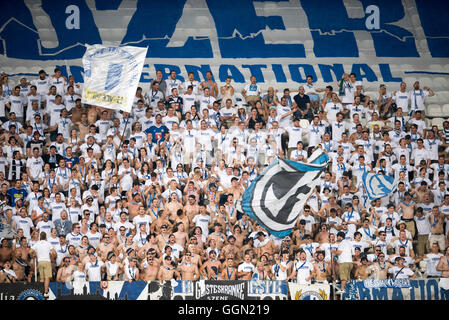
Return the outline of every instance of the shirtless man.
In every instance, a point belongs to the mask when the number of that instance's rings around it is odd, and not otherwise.
[[[97,119],[99,113],[96,106],[92,105],[88,107],[87,120],[88,118],[89,123],[94,123],[98,120]]]
[[[366,256],[363,256],[361,259],[360,263],[361,263],[360,265],[356,266],[354,274],[354,278],[356,279],[363,280],[367,279],[369,275],[368,268],[368,261]]]
[[[177,211],[177,217],[174,222],[175,224],[179,222],[183,223],[185,232],[186,231],[188,231],[191,225],[191,222],[184,211],[185,210],[179,209]],[[192,225],[193,227],[193,224]]]
[[[377,261],[372,263],[367,269],[367,273],[371,276],[372,275],[374,275],[374,279],[387,279],[388,273],[388,269],[393,266],[387,261],[385,261],[385,255],[382,251],[377,257]]]
[[[12,263],[12,267],[13,269],[16,274],[17,278],[18,281],[22,281],[26,280],[29,284],[30,283],[34,274],[34,266],[31,260],[27,261],[23,261],[21,252],[17,252],[15,256],[14,262],[13,260]]]
[[[181,264],[178,268],[178,269],[181,273],[181,278],[182,280],[186,280],[195,281],[199,279],[200,275],[198,268],[196,264],[192,262],[192,254],[188,251],[185,255],[185,261],[181,263]]]
[[[263,254],[267,255],[271,259],[276,249],[274,243],[271,239],[266,238],[264,233],[262,232],[258,232],[256,236],[259,241],[259,244],[257,248],[257,257],[260,258]]]
[[[181,204],[178,200],[177,202],[177,195],[175,192],[171,194],[170,199],[171,201],[166,203],[164,207],[164,210],[168,212],[168,219],[171,220],[172,223],[176,220],[177,216],[177,212],[178,210],[183,208],[182,203]]]
[[[162,225],[160,229],[160,233],[157,237],[157,244],[160,252],[162,252],[163,251],[165,246],[168,244],[170,232],[169,234],[168,229],[168,225],[164,224],[165,225]]]
[[[150,230],[152,230],[152,232],[158,233],[164,224],[165,225],[166,225],[169,231],[170,229],[171,231],[172,225],[168,219],[167,220],[167,215],[165,211],[160,209],[158,218],[151,224],[151,226]]]
[[[438,206],[434,206],[432,209],[431,213],[428,218],[430,223],[430,230],[429,243],[438,243],[439,248],[440,252],[443,252],[443,250],[446,244],[445,239],[443,224],[445,219],[445,215],[440,211]]]
[[[320,245],[329,241],[329,234],[328,229],[326,224],[322,224],[320,228],[320,231],[316,234],[315,238],[315,242],[318,242]]]
[[[184,208],[186,216],[188,217],[191,222],[195,216],[199,213],[199,206],[196,202],[196,198],[195,195],[189,195],[188,200]]]
[[[209,258],[202,266],[200,271],[204,279],[211,280],[217,280],[219,274],[221,270],[221,264],[219,260],[217,260],[217,256],[216,252],[213,250],[209,252]]]
[[[172,234],[175,236],[175,240],[177,244],[178,244],[182,247],[185,247],[187,240],[188,235],[185,231],[185,227],[183,223],[181,222],[179,222],[175,225],[174,230],[177,230]]]
[[[341,207],[336,203],[336,199],[334,194],[330,194],[329,199],[329,203],[323,205],[317,214],[321,217],[325,219],[330,216],[330,209],[333,208],[338,212],[339,208],[341,211]]]
[[[223,259],[229,256],[229,254],[233,253],[239,262],[241,260],[239,256],[239,249],[235,244],[236,238],[232,235],[230,235],[227,240],[228,242],[228,244],[224,246],[220,253]]]
[[[159,267],[157,264],[156,259],[152,255],[147,253],[147,258],[146,262],[147,262],[143,272],[141,273],[141,277],[143,281],[152,281],[157,279]]]
[[[237,270],[234,266],[234,258],[230,257],[229,256],[226,260],[226,264],[221,273],[218,277],[218,280],[236,280],[237,278]]]
[[[70,259],[68,258],[64,258],[60,267],[57,274],[56,279],[57,282],[67,282],[72,280],[72,275],[75,270],[76,270],[76,266],[72,264],[70,264]]]
[[[139,212],[140,208],[144,208],[142,204],[142,199],[140,193],[135,193],[130,201],[128,201],[128,205],[129,221],[132,222],[135,216],[139,215]]]
[[[150,206],[147,210],[147,212],[150,216],[152,219],[152,221],[156,221],[159,217],[159,211],[160,211],[159,207],[160,201],[157,197],[153,199]]]
[[[396,208],[396,212],[399,212],[399,209],[403,210],[402,211],[402,220],[404,220],[406,224],[406,228],[411,232],[412,238],[414,238],[416,230],[415,231],[414,213],[416,205],[414,201],[413,201],[410,193],[405,191],[404,196],[404,201],[400,202]]]
[[[438,264],[436,270],[442,272],[441,277],[442,278],[444,278],[444,280],[446,283],[446,289],[449,282],[449,246],[447,247],[446,247],[444,252],[444,256],[441,256]]]
[[[331,269],[329,263],[324,260],[325,256],[325,255],[324,251],[317,251],[316,255],[317,261],[313,264],[314,266],[315,281],[323,283],[328,283],[327,279],[330,274]]]
[[[157,277],[158,280],[163,281],[168,281],[174,279],[179,281],[180,275],[176,268],[172,265],[171,258],[171,257],[167,255],[164,259],[161,266],[160,265],[159,271]]]
[[[226,236],[221,232],[222,230],[222,226],[220,223],[216,222],[214,224],[214,232],[212,233],[208,236],[208,240],[211,239],[215,240],[216,247],[221,250],[223,248],[225,239]],[[237,236],[236,238],[236,245],[239,247],[241,247],[241,242],[239,246],[238,244],[237,241]]]
[[[19,256],[21,257],[23,262],[30,266],[31,266],[33,261],[32,260],[31,249],[28,245],[28,243],[25,237],[22,237],[20,240],[20,247],[15,249],[15,256]]]
[[[159,255],[160,255],[160,251],[158,245],[158,240],[156,234],[152,233],[150,233],[149,238],[147,243],[138,250],[138,255],[140,258],[144,258],[146,253],[148,257],[148,253],[150,252],[154,252]]]
[[[106,261],[107,261],[107,256],[109,252],[114,252],[118,257],[118,251],[116,247],[111,243],[110,236],[111,235],[107,234],[103,237],[103,241],[98,245],[97,249],[97,253],[101,260]]]
[[[240,196],[243,194],[244,190],[242,186],[239,182],[237,178],[233,177],[231,180],[231,187],[225,190],[227,194],[231,194],[233,195],[233,199],[240,199]]]
[[[8,241],[7,239],[3,239],[1,242],[0,253],[0,266],[1,268],[6,261],[11,261],[13,257],[13,249],[8,246]]]

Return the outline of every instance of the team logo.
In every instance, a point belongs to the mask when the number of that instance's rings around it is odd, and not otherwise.
[[[44,300],[44,298],[41,292],[37,290],[33,289],[29,289],[24,291],[19,295],[18,300]]]
[[[108,289],[109,286],[108,281],[101,281],[100,283],[100,287],[104,290]]]
[[[308,197],[318,183],[320,175],[327,165],[327,163],[317,164],[295,162],[289,160],[279,159],[273,162],[266,170],[253,181],[251,185],[244,193],[242,204],[242,209],[250,216],[258,220],[274,234],[281,237],[289,233],[296,221],[299,213]]]
[[[324,290],[320,289],[319,288],[319,292],[313,291],[307,291],[303,293],[302,294],[302,290],[298,290],[296,294],[295,295],[295,300],[328,300],[328,297]]]
[[[369,173],[365,173],[362,177],[363,183],[364,181],[365,188],[371,200],[385,196],[389,194],[395,190],[397,186],[394,182],[394,178],[386,175]]]

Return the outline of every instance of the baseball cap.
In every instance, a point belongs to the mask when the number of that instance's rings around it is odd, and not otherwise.
[[[33,135],[39,135],[40,137],[40,135],[39,131],[35,130],[37,131],[34,131]]]
[[[399,256],[400,257],[396,257],[395,259],[395,263],[396,262],[400,260],[406,260],[404,258]]]

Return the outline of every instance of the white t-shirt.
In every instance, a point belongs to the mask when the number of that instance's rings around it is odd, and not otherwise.
[[[209,233],[208,225],[209,226],[211,219],[212,218],[208,215],[205,215],[197,214],[193,219],[192,221],[196,224],[194,225],[197,226],[201,227],[203,235],[206,235],[206,237]]]
[[[395,266],[388,269],[388,273],[393,275],[393,278],[400,279],[408,279],[410,275],[411,276],[415,274],[414,273],[410,268],[406,267],[403,268],[403,269],[397,266]]]
[[[103,261],[102,261],[97,258],[96,262],[94,263],[90,262],[86,263],[85,269],[86,269],[89,281],[101,281],[101,268],[104,264]]]
[[[310,275],[314,269],[313,264],[307,261],[296,261],[294,264],[294,269],[296,270],[297,274],[297,283],[302,284],[310,284],[312,280],[306,280],[306,278],[310,277]]]
[[[53,248],[51,244],[47,241],[45,240],[41,240],[32,246],[32,248],[36,253],[37,258],[38,262],[45,261],[51,262],[50,261],[50,253]]]
[[[339,256],[338,261],[339,259],[339,263],[351,263],[353,262],[352,257],[352,251],[353,245],[352,241],[345,239],[341,241],[341,242],[338,246],[338,251],[342,251],[342,252]]]

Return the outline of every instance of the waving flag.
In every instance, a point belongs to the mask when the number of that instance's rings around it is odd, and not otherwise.
[[[84,87],[82,97],[82,102],[102,107],[130,112],[132,107],[133,101],[140,79],[147,51],[147,48],[127,46],[119,47],[96,45],[91,46],[87,45],[86,53],[83,57],[84,75]]]
[[[252,218],[257,220],[261,225],[271,233],[278,237],[283,237],[290,234],[303,207],[306,201],[320,180],[320,176],[327,166],[328,157],[320,148],[313,153],[309,159],[310,163],[305,163],[282,159],[278,159],[272,162],[251,184],[249,188],[244,192],[241,207],[244,212]]]
[[[370,200],[373,200],[387,196],[395,190],[397,186],[395,182],[393,177],[386,175],[365,172],[362,177],[363,183],[366,191]]]

